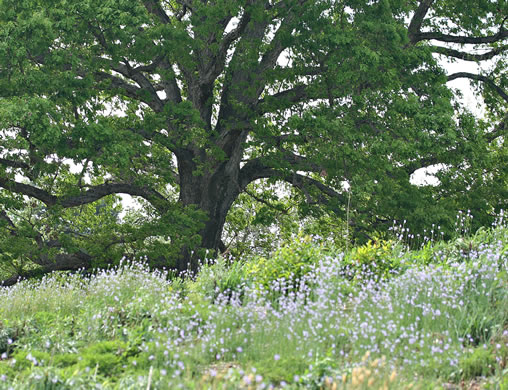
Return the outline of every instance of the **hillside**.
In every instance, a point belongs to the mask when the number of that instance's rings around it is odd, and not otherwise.
[[[232,263],[224,259],[204,267],[196,278],[170,278],[167,273],[149,270],[140,262],[125,262],[118,267],[86,277],[76,274],[53,274],[38,281],[23,281],[10,288],[0,288],[0,389],[228,389],[309,388],[313,389],[508,388],[508,227],[498,226],[448,243],[432,242],[412,252],[399,242],[387,241],[372,242],[344,253],[308,237],[299,237],[290,245],[280,249],[269,258],[252,258]]]

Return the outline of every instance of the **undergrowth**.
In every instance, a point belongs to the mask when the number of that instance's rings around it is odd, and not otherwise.
[[[0,288],[0,389],[164,389],[168,388],[227,389],[309,388],[314,389],[360,389],[457,387],[480,383],[483,388],[508,389],[508,228],[499,226],[448,242],[427,242],[418,250],[408,250],[398,241],[373,241],[344,253],[306,237],[299,237],[291,244],[279,249],[269,258],[259,257],[234,261],[223,259],[207,263],[195,277],[172,278],[167,273],[149,270],[142,262],[125,262],[113,269],[101,271],[88,278],[76,274],[56,273],[37,281],[23,281],[10,288]]]

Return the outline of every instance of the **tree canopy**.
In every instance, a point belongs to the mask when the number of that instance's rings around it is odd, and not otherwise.
[[[248,200],[269,209],[282,210],[276,183],[288,185],[288,201],[297,209],[296,216],[328,214],[346,223],[355,238],[390,229],[394,220],[405,220],[413,232],[420,232],[432,222],[451,232],[457,210],[470,210],[476,224],[487,224],[508,201],[506,130],[507,86],[506,60],[508,3],[501,0],[47,0],[0,0],[0,262],[22,266],[35,263],[44,270],[86,268],[131,254],[145,256],[157,266],[196,270],[203,250],[224,251],[224,226],[229,220],[243,227],[231,212]],[[485,118],[478,118],[461,104],[447,82],[460,78],[471,81],[487,106]],[[417,186],[409,180],[417,169],[433,166],[441,167],[437,186]],[[127,194],[140,200],[144,210],[119,219],[118,194]],[[476,72],[447,73],[444,63],[457,60],[487,64]]]

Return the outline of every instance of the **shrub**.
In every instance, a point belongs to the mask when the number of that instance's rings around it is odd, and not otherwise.
[[[212,302],[220,294],[228,293],[230,296],[233,292],[242,290],[243,280],[244,280],[243,261],[236,261],[228,265],[226,259],[220,258],[212,264],[207,264],[203,265],[195,279],[186,281],[188,293],[193,298],[198,300],[203,297]]]
[[[46,352],[35,350],[30,351],[22,350],[17,350],[12,356],[14,362],[14,368],[19,371],[29,369],[33,366],[46,365],[50,364],[51,360],[51,355]]]
[[[495,371],[496,361],[495,356],[491,348],[478,347],[474,349],[472,353],[467,356],[460,362],[460,366],[462,373],[462,379],[471,379],[480,376],[486,376],[490,375]]]
[[[384,279],[395,273],[399,273],[400,264],[400,257],[395,255],[393,252],[395,245],[395,241],[385,240],[370,240],[367,244],[353,249],[347,257],[346,261],[353,270],[353,278],[360,278],[366,276],[376,280]]]
[[[103,341],[85,348],[81,354],[81,359],[78,364],[79,368],[86,369],[86,367],[92,369],[97,369],[97,372],[106,376],[113,376],[122,370],[122,366],[127,363],[127,345],[120,341]]]
[[[254,259],[246,263],[245,268],[245,274],[247,278],[263,286],[270,291],[274,281],[282,279],[287,281],[290,289],[293,289],[299,285],[304,275],[308,274],[326,253],[326,249],[321,245],[314,243],[310,236],[299,236],[291,243],[277,250],[270,258],[260,257]]]

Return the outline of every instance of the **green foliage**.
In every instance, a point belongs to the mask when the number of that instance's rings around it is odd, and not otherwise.
[[[121,267],[99,272],[86,279],[77,275],[54,274],[39,281],[23,282],[11,288],[0,290],[0,310],[2,337],[9,346],[0,360],[0,389],[86,389],[92,387],[110,389],[169,388],[173,387],[234,389],[252,386],[282,386],[285,381],[289,388],[333,388],[334,384],[354,388],[403,387],[418,378],[418,384],[433,388],[449,382],[477,382],[486,388],[498,388],[503,384],[508,356],[507,342],[508,304],[505,248],[508,237],[506,227],[480,232],[473,242],[482,250],[471,254],[462,252],[462,240],[449,243],[435,242],[427,248],[429,265],[425,265],[414,251],[401,250],[391,242],[379,240],[353,249],[346,257],[305,236],[297,236],[294,243],[281,248],[265,263],[282,274],[286,260],[294,265],[303,259],[313,265],[300,276],[307,283],[297,288],[274,291],[284,283],[269,282],[272,290],[259,286],[258,273],[247,273],[248,268],[259,265],[260,257],[246,258],[241,262],[219,261],[203,266],[202,273],[192,278],[168,280],[168,273],[150,271],[144,264],[124,263]],[[401,266],[380,278],[369,265],[384,255],[388,259],[398,258]],[[363,260],[355,269],[355,279],[351,280],[347,267],[354,258]]]
[[[493,352],[491,348],[477,347],[470,354],[465,356],[460,363],[460,368],[462,371],[462,378],[466,380],[481,376],[489,376],[493,374],[495,370],[496,364],[495,354]]]
[[[0,324],[0,353],[8,352],[12,349],[11,345],[13,341],[15,341],[19,332],[19,330],[7,326],[7,324],[1,323]]]
[[[201,267],[199,272],[194,280],[191,279],[186,281],[186,289],[188,294],[196,297],[200,296],[212,302],[219,294],[226,294],[231,295],[232,293],[241,291],[244,283],[244,265],[241,260],[232,262],[220,257],[211,264],[205,264]]]
[[[143,258],[153,266],[197,270],[199,257],[207,248],[217,252],[223,239],[234,257],[255,253],[263,257],[272,251],[274,226],[278,243],[288,243],[293,233],[317,234],[343,248],[350,239],[363,245],[374,232],[388,231],[391,219],[406,220],[412,234],[422,234],[431,221],[440,225],[445,239],[453,238],[456,210],[472,210],[471,231],[492,224],[494,214],[507,207],[506,139],[502,132],[506,109],[506,37],[500,32],[506,9],[504,1],[449,0],[422,4],[397,0],[336,2],[315,0],[296,4],[283,0],[276,6],[233,0],[188,5],[177,1],[1,0],[0,21],[0,272],[17,275],[28,271],[116,265],[123,256]],[[486,105],[485,119],[477,118],[457,102],[443,63],[458,58],[493,62],[486,75],[458,74],[470,78]],[[443,167],[436,175],[440,185],[415,185],[410,178],[419,168]],[[130,194],[141,207],[120,219],[119,194]],[[468,52],[467,42],[484,42]],[[281,182],[288,186],[286,196],[281,196]],[[459,50],[449,42],[463,44]]]
[[[347,255],[346,262],[352,269],[355,278],[369,276],[376,280],[387,278],[404,270],[401,267],[400,257],[394,252],[395,242],[378,239],[369,241],[367,244],[355,248]]]
[[[80,354],[80,358],[77,364],[79,368],[84,369],[88,368],[94,370],[94,369],[103,376],[114,376],[124,369],[123,366],[128,363],[127,358],[127,345],[120,341],[115,340],[113,341],[104,341],[90,346],[82,350]]]
[[[310,236],[297,236],[292,243],[280,248],[272,254],[269,258],[261,257],[256,258],[250,261],[245,264],[245,277],[254,281],[255,283],[264,286],[269,292],[273,287],[273,282],[284,279],[288,284],[291,289],[297,289],[305,275],[309,273],[326,253],[325,248],[315,244]]]
[[[41,365],[47,365],[51,363],[51,355],[46,352],[35,350],[28,351],[24,350],[17,350],[12,356],[15,361],[14,366],[15,370],[27,370],[34,366]]]

